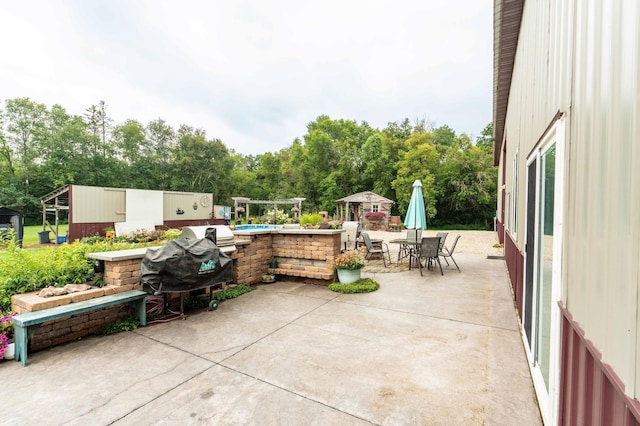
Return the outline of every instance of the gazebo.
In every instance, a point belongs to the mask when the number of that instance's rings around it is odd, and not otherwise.
[[[385,229],[388,227],[390,218],[391,210],[394,201],[375,193],[371,191],[364,191],[336,200],[338,213],[341,221],[358,221],[364,224],[366,229],[371,229],[375,227],[381,227]],[[377,214],[371,214],[375,212],[383,212],[385,215]]]

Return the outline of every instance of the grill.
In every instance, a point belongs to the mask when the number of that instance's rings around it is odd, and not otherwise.
[[[236,248],[234,236],[233,232],[226,225],[213,225],[209,226],[186,226],[182,228],[182,232],[180,238],[188,239],[192,240],[205,238],[206,231],[210,229],[215,229],[216,241],[216,245],[220,251],[228,255],[235,252]]]

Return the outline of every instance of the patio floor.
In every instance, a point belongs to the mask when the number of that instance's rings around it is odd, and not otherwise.
[[[216,312],[200,311],[180,320],[147,326],[134,332],[88,338],[29,355],[29,365],[24,369],[18,362],[0,361],[0,410],[3,424],[69,424],[73,425],[134,424],[211,424],[308,425],[312,424],[473,425],[540,425],[541,421],[524,352],[503,261],[487,259],[484,255],[462,253],[456,257],[463,273],[445,265],[445,274],[428,270],[422,278],[417,270],[394,273],[367,273],[381,284],[380,290],[367,294],[344,295],[331,292],[326,287],[287,282],[258,286],[256,290],[221,304]]]

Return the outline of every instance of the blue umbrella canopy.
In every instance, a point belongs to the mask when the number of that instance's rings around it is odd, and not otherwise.
[[[408,229],[426,229],[427,227],[424,200],[422,190],[422,184],[420,180],[416,180],[413,184],[413,190],[404,223],[404,226]]]

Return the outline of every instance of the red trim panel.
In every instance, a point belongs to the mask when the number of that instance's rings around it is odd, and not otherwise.
[[[522,321],[523,298],[524,278],[523,270],[524,264],[524,254],[521,252],[509,233],[503,233],[505,241],[504,252],[508,273],[518,310],[518,315]]]
[[[504,224],[499,220],[497,220],[496,223],[496,230],[498,238],[498,240],[500,244],[504,244]]]
[[[640,401],[625,394],[623,383],[608,364],[602,362],[601,354],[590,340],[585,338],[585,333],[577,322],[573,320],[572,314],[559,303],[562,314],[561,383],[560,387],[559,416],[559,425],[613,425],[636,426],[640,425]]]

